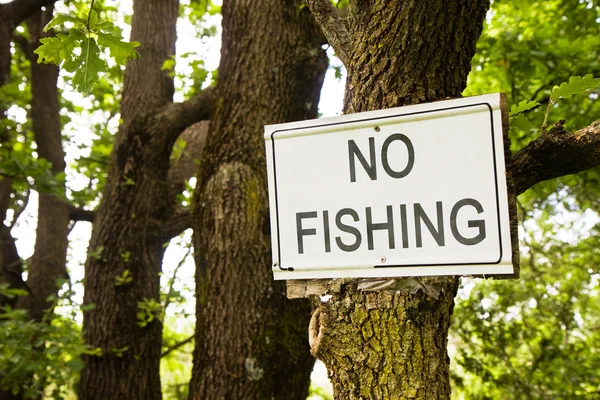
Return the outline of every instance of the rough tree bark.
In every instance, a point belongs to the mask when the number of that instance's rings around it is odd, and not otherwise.
[[[155,318],[145,326],[138,325],[138,303],[153,300],[159,304],[159,274],[164,251],[163,244],[171,238],[161,229],[176,209],[175,199],[169,196],[168,174],[171,150],[178,135],[191,123],[207,118],[210,101],[210,91],[203,92],[185,103],[172,104],[173,81],[168,72],[161,70],[164,61],[175,53],[176,25],[179,2],[175,0],[135,0],[131,38],[141,42],[139,59],[128,63],[126,67],[121,113],[122,121],[113,148],[107,181],[100,206],[95,216],[94,225],[86,267],[85,304],[94,304],[95,308],[84,313],[83,333],[86,344],[102,350],[102,355],[85,355],[79,388],[79,399],[84,400],[98,399],[149,400],[161,398],[159,369],[162,335],[161,308],[153,310]],[[115,278],[123,274],[128,269],[134,280],[118,286]]]
[[[310,356],[305,336],[311,306],[305,302],[290,302],[285,297],[285,286],[280,282],[273,282],[271,270],[266,172],[263,131],[263,125],[316,117],[319,95],[328,60],[321,46],[323,40],[308,10],[301,7],[301,2],[293,0],[264,0],[259,2],[244,0],[225,0],[222,7],[223,21],[222,48],[216,99],[203,158],[199,170],[195,196],[193,221],[196,270],[197,324],[192,377],[190,385],[190,399],[306,399],[313,360]]]
[[[450,399],[449,362],[446,350],[448,331],[458,279],[445,277],[427,280],[428,284],[435,285],[441,294],[437,299],[420,291],[414,294],[361,293],[352,282],[340,286],[329,301],[319,304],[313,315],[310,334],[313,353],[327,365],[336,399]],[[449,2],[438,0],[424,2],[415,0],[378,2],[367,0],[350,1],[347,25],[340,23],[332,29],[347,30],[351,41],[348,46],[337,43],[349,55],[346,66],[348,73],[344,108],[346,113],[373,110],[458,97],[463,91],[489,2],[478,0]],[[313,13],[323,13],[323,1],[311,0],[309,4]]]

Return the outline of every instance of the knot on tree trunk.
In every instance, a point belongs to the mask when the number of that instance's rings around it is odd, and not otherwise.
[[[312,355],[316,357],[318,352],[318,347],[320,342],[321,336],[321,325],[320,320],[321,310],[318,306],[313,312],[311,318],[308,331],[309,337],[308,339]]]

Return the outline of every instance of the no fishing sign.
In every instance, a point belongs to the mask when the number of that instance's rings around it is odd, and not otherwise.
[[[512,246],[500,93],[321,119],[266,126],[265,133],[270,203],[274,279],[290,279],[443,275],[513,275]]]

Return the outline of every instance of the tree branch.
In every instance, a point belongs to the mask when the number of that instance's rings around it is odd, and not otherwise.
[[[186,141],[185,147],[182,152],[180,149],[175,148],[171,156],[168,179],[169,191],[169,196],[173,199],[185,189],[189,179],[195,176],[197,168],[206,140],[209,125],[209,121],[201,121],[191,125],[185,129],[177,139]],[[180,151],[177,155],[176,151]]]
[[[69,212],[69,216],[71,220],[77,222],[82,221],[89,222],[93,223],[96,215],[96,212],[92,210],[87,210],[76,206],[68,202],[67,207]]]
[[[160,234],[165,240],[169,240],[189,228],[191,228],[192,216],[192,212],[190,208],[184,208],[182,207],[174,212],[171,217],[162,227]]]
[[[537,183],[562,176],[577,173],[596,166],[600,165],[600,119],[574,133],[567,132],[564,128],[564,121],[560,120],[549,131],[530,143],[514,155],[510,166],[517,195],[522,193]]]
[[[337,10],[329,0],[307,0],[308,5],[316,21],[329,43],[333,48],[337,56],[346,67],[349,61],[350,45],[350,35],[344,22],[340,17]]]
[[[194,335],[191,336],[184,340],[175,344],[167,349],[161,354],[161,358],[165,357],[173,351],[176,350],[186,344],[190,342],[194,339]]]
[[[15,0],[10,3],[8,3],[9,11],[11,18],[11,20],[14,26],[18,25],[22,22],[28,17],[37,11],[42,7],[46,7],[51,5],[57,1],[55,0]]]
[[[158,131],[155,137],[159,137],[159,146],[164,150],[168,150],[170,155],[171,149],[177,138],[186,128],[196,122],[208,119],[212,106],[214,98],[214,87],[209,87],[187,101],[180,103],[172,103],[168,105],[159,113],[155,116],[149,126]]]

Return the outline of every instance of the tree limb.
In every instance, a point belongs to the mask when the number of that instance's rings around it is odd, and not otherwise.
[[[201,121],[191,125],[185,129],[177,139],[185,141],[185,147],[182,152],[180,149],[175,148],[171,156],[168,179],[169,191],[169,196],[173,199],[185,189],[189,179],[195,176],[198,165],[198,162],[201,158],[208,131],[209,121]],[[175,154],[177,150],[180,154]]]
[[[68,203],[67,205],[69,213],[70,220],[77,222],[82,221],[89,222],[93,223],[96,215],[96,212],[92,210],[87,210],[76,206],[72,204]]]
[[[14,26],[18,25],[22,22],[29,16],[38,11],[42,7],[49,6],[56,2],[56,0],[15,0],[7,4],[11,16],[11,20]]]
[[[189,126],[196,122],[208,119],[212,106],[214,98],[214,87],[209,87],[187,101],[179,103],[172,103],[168,105],[159,113],[154,117],[150,124],[153,130],[157,130],[156,137],[159,137],[159,146],[164,150],[168,150],[170,155],[171,148],[175,142],[176,138]]]
[[[514,155],[510,166],[517,195],[522,193],[537,183],[562,176],[577,173],[596,166],[600,165],[600,119],[574,133],[567,132],[564,128],[564,121],[560,119],[547,133],[543,134]]]
[[[318,25],[327,39],[329,43],[335,51],[336,55],[346,67],[349,61],[350,45],[350,36],[346,26],[340,17],[337,10],[329,0],[307,0],[308,5]]]
[[[165,357],[173,351],[192,341],[193,340],[195,335],[191,335],[191,336],[184,340],[175,344],[167,349],[162,353],[161,354],[161,358]]]
[[[190,208],[184,208],[182,207],[174,212],[171,217],[162,227],[160,234],[165,240],[169,240],[189,228],[191,228],[192,216],[192,212]]]

